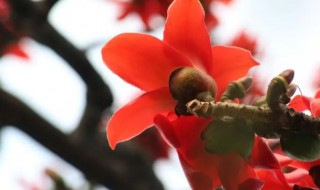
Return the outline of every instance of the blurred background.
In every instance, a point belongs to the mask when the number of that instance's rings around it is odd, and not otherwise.
[[[155,153],[145,153],[143,146],[138,142],[150,143],[150,139],[141,139],[120,147],[120,151],[107,152],[108,145],[103,131],[107,120],[114,111],[141,93],[138,89],[127,84],[106,68],[101,59],[101,47],[109,40],[118,34],[126,32],[138,32],[148,33],[161,39],[165,17],[158,12],[150,17],[148,25],[142,22],[141,15],[147,14],[142,11],[125,13],[129,5],[138,0],[44,0],[40,1],[18,0],[0,0],[0,15],[2,23],[0,34],[0,87],[3,98],[0,98],[0,121],[1,125],[0,142],[0,189],[21,190],[58,189],[58,181],[62,178],[65,186],[71,189],[116,189],[117,180],[132,179],[138,168],[143,168],[147,175],[151,172],[156,185],[162,183],[163,189],[174,190],[190,189],[174,151],[158,144],[151,146],[151,150],[164,151],[163,155],[155,155]],[[216,0],[207,4],[207,11],[215,17],[217,23],[210,27],[211,43],[225,45],[238,45],[251,50],[256,59],[262,64],[251,72],[261,84],[260,89],[264,91],[269,80],[287,68],[295,70],[294,83],[298,84],[302,94],[312,97],[316,89],[320,87],[320,2],[316,0],[233,0],[228,2]],[[121,167],[110,170],[111,174],[123,176],[106,182],[86,180],[85,176],[95,179],[95,171],[90,173],[85,160],[104,165],[105,160],[120,160],[124,162],[128,154],[135,158],[139,158],[137,162],[132,162],[126,171],[127,165],[120,163]],[[30,111],[19,104],[22,103],[35,112],[29,115]],[[5,10],[10,10],[11,17],[6,17]],[[90,129],[90,123],[95,123],[94,132]],[[92,78],[85,73],[93,73],[96,77]],[[12,101],[7,98],[8,94],[16,99]],[[82,151],[83,147],[96,153]],[[89,69],[80,65],[90,64]],[[100,83],[106,84],[103,88],[98,87]],[[83,156],[84,160],[76,160]],[[71,147],[74,151],[67,151]],[[12,8],[6,8],[7,4]],[[64,138],[70,139],[64,142]],[[66,150],[60,147],[64,145]],[[143,167],[138,163],[144,163]],[[99,143],[100,149],[96,148]]]

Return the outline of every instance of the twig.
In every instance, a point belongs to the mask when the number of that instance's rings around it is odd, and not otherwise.
[[[263,100],[261,106],[255,105],[247,105],[234,103],[232,99],[239,98],[243,98],[246,91],[250,86],[252,79],[248,77],[242,78],[235,82],[231,82],[221,97],[221,102],[211,101],[204,101],[196,99],[190,101],[186,104],[187,112],[199,117],[218,118],[226,117],[226,116],[234,118],[242,118],[254,122],[263,123],[263,126],[269,125],[269,132],[273,134],[280,133],[284,131],[292,131],[302,133],[309,133],[319,135],[320,133],[320,117],[315,117],[299,112],[297,112],[293,109],[288,107],[286,104],[290,102],[290,98],[294,93],[296,89],[296,85],[290,84],[293,80],[294,72],[291,70],[287,70],[272,79],[268,87],[267,95]]]
[[[292,130],[299,131],[310,132],[314,134],[320,134],[320,118],[311,116],[305,114],[300,112],[296,112],[284,105],[282,105],[280,110],[277,112],[272,111],[269,107],[259,107],[248,105],[234,103],[228,102],[214,102],[216,101],[206,102],[200,101],[195,99],[187,103],[186,107],[187,107],[188,112],[200,117],[215,118],[219,118],[227,116],[235,118],[241,118],[253,121],[268,123],[273,126],[278,126],[279,129],[286,130]]]

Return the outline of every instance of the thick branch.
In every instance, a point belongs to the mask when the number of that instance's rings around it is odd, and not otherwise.
[[[116,186],[115,184],[122,184],[121,179],[117,179],[117,175],[113,175],[115,172],[111,165],[106,165],[108,164],[96,156],[88,149],[86,149],[79,144],[70,141],[68,137],[57,129],[51,124],[39,116],[28,107],[21,102],[4,91],[0,89],[0,101],[1,105],[0,114],[0,121],[2,125],[13,125],[23,131],[43,145],[69,162],[83,172],[88,178],[92,178],[109,187]]]
[[[11,125],[23,131],[47,148],[80,170],[87,178],[102,184],[112,189],[163,189],[162,186],[153,173],[151,164],[147,160],[143,158],[137,149],[130,151],[124,151],[119,153],[127,155],[115,155],[118,153],[106,155],[106,153],[98,152],[96,151],[102,150],[96,147],[92,148],[89,144],[85,144],[79,141],[74,141],[67,135],[61,132],[55,127],[37,114],[27,106],[17,99],[4,91],[0,88],[0,126]],[[135,171],[130,171],[131,169]]]
[[[91,133],[96,131],[96,127],[100,120],[100,116],[104,109],[110,106],[113,102],[113,98],[110,90],[101,77],[95,70],[82,51],[79,50],[55,30],[48,22],[46,16],[36,5],[36,4],[28,0],[9,0],[14,10],[14,15],[13,20],[16,28],[23,31],[32,38],[49,47],[65,60],[67,64],[75,70],[86,85],[87,87],[87,104],[84,112],[84,116],[80,123],[80,128],[86,133]]]

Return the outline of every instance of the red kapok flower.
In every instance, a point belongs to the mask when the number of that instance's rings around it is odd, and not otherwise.
[[[196,184],[198,189],[212,188],[212,182],[213,178],[205,178],[201,172],[198,173],[190,170],[196,166],[201,169],[209,168],[214,166],[203,165],[206,163],[211,163],[218,158],[205,152],[202,145],[203,143],[200,138],[200,134],[207,125],[210,120],[197,118],[193,116],[188,117],[182,116],[171,123],[165,116],[175,111],[176,102],[172,97],[169,90],[169,78],[172,72],[178,68],[185,67],[193,68],[199,71],[208,77],[214,79],[218,87],[218,98],[221,93],[231,81],[238,79],[246,74],[249,69],[257,64],[248,51],[235,47],[211,46],[209,35],[206,28],[204,20],[204,11],[199,0],[175,0],[172,4],[168,11],[168,16],[165,27],[163,41],[151,36],[143,34],[128,33],[119,35],[111,40],[103,47],[102,52],[103,59],[105,63],[110,69],[124,80],[141,89],[144,93],[139,97],[118,110],[109,121],[107,128],[107,138],[112,149],[114,149],[117,143],[130,139],[156,123],[163,133],[168,141],[175,147],[182,145],[179,154],[182,165],[188,178],[192,175],[190,184]],[[170,129],[170,126],[179,128],[177,133]],[[211,175],[216,175],[217,170],[211,170]],[[244,162],[242,158],[238,162],[240,163]],[[246,166],[239,163],[240,167]]]
[[[11,9],[9,5],[8,4],[7,0],[0,0],[0,20],[1,22],[5,22],[9,19],[11,11]]]
[[[278,185],[287,185],[287,181],[285,180],[274,183],[279,178],[275,178],[275,181],[270,181],[265,174],[272,175],[280,175],[284,180],[283,174],[277,174],[280,169],[280,165],[278,161],[271,150],[262,138],[258,137],[255,137],[254,145],[249,159],[244,159],[239,155],[234,153],[222,155],[215,155],[210,153],[205,150],[203,140],[199,137],[210,121],[209,119],[181,116],[178,120],[171,121],[163,115],[157,115],[154,120],[156,125],[170,144],[176,148],[181,164],[192,189],[207,190],[211,190],[220,186],[221,184],[226,189],[260,190],[259,189],[269,190],[271,189],[260,187],[267,182],[269,187],[278,187]]]
[[[167,9],[171,3],[173,1],[171,0],[130,0],[124,1],[118,0],[118,2],[122,7],[122,12],[118,19],[123,19],[132,13],[137,13],[141,19],[145,26],[145,29],[148,31],[152,29],[150,25],[151,20],[153,16],[158,15],[159,15],[165,18],[167,15]]]
[[[257,50],[257,43],[256,39],[253,38],[243,31],[236,36],[230,44],[232,46],[240,47],[250,51],[253,56],[254,56],[258,53]]]
[[[231,81],[239,78],[245,75],[249,69],[257,64],[248,51],[233,47],[215,46],[211,47],[209,36],[204,23],[204,12],[198,0],[175,0],[168,12],[168,17],[165,28],[163,41],[149,35],[133,33],[120,34],[111,40],[103,47],[102,52],[103,59],[106,65],[115,73],[128,82],[146,92],[120,109],[114,114],[109,123],[107,128],[109,144],[113,149],[118,142],[127,140],[139,134],[152,125],[154,116],[158,114],[166,114],[174,111],[175,103],[174,99],[171,97],[168,86],[169,77],[174,70],[181,67],[192,67],[202,70],[214,79],[218,85],[218,94],[222,92]]]
[[[318,66],[317,66],[314,71],[313,75],[312,86],[316,89],[320,88],[320,80],[318,76],[320,72],[320,67]]]
[[[291,189],[297,185],[302,188],[303,187],[307,189],[311,189],[320,187],[315,184],[317,179],[313,179],[312,174],[319,175],[320,173],[319,171],[311,171],[314,169],[311,169],[313,166],[318,167],[320,163],[319,160],[311,162],[304,162],[295,160],[285,155],[280,148],[275,149],[275,155],[279,162],[281,166],[281,170],[277,171],[271,175],[270,171],[257,172],[259,178],[266,178],[266,186],[271,185],[273,186],[273,189]],[[269,173],[265,177],[263,173]],[[287,186],[285,187],[280,188],[282,186]]]
[[[283,154],[280,148],[275,149],[273,153],[269,154],[266,154],[270,149],[261,137],[256,137],[255,143],[251,157],[254,159],[253,163],[256,167],[255,168],[255,172],[258,179],[264,182],[262,190],[271,190],[275,189],[288,190],[295,189],[293,187],[298,185],[307,189],[318,188],[315,184],[312,179],[311,174],[309,176],[308,168],[302,167],[309,162],[304,162],[296,161]],[[255,160],[259,161],[259,163],[255,163],[254,164]],[[273,166],[269,164],[276,164]],[[316,170],[315,174],[317,175]],[[278,165],[279,167],[275,166]]]
[[[23,35],[21,35],[13,29],[12,24],[9,19],[10,19],[11,12],[11,8],[8,3],[7,0],[0,0],[0,56],[4,55],[5,54],[11,54],[15,55],[24,59],[28,59],[29,58],[27,54],[23,50],[21,46],[18,42],[19,38]]]
[[[141,19],[145,27],[145,30],[149,31],[152,30],[151,21],[152,18],[156,15],[161,16],[164,18],[168,17],[167,16],[167,10],[169,6],[172,2],[174,0],[113,0],[116,2],[122,7],[122,12],[118,18],[119,20],[126,18],[129,14],[136,13]],[[216,2],[214,1],[220,2],[226,4],[230,3],[233,0],[200,0],[201,3],[204,8],[206,14],[205,21],[207,25],[208,29],[212,29],[218,24],[218,20],[217,19],[212,13],[210,10],[211,3]]]
[[[29,55],[23,50],[21,46],[18,42],[13,42],[15,43],[8,44],[1,54],[12,54],[19,57],[27,60],[28,58],[29,60]]]
[[[301,112],[307,110],[311,111],[311,114],[314,116],[320,116],[320,90],[318,90],[313,98],[301,95],[298,95],[296,96],[290,101],[289,106],[299,112]]]

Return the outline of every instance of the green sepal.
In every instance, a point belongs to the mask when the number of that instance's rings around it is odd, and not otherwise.
[[[280,102],[280,97],[281,95],[286,93],[288,87],[288,83],[286,79],[285,78],[281,76],[277,76],[272,79],[268,87],[266,99],[266,101],[268,105],[272,110],[277,107]]]
[[[320,158],[320,140],[318,136],[314,134],[308,133],[287,132],[281,135],[280,142],[282,150],[290,157],[296,160],[305,161],[312,161],[316,160]]]
[[[259,136],[269,138],[279,138],[280,136],[281,131],[280,130],[277,126],[271,123],[262,122],[256,121],[257,122],[253,122],[253,124],[252,124],[254,132]]]
[[[229,119],[227,120],[215,120],[209,124],[205,131],[203,132],[202,137],[205,143],[205,147],[208,152],[219,155],[226,154],[231,152],[235,152],[242,156],[242,157],[247,158],[251,153],[254,141],[254,133],[252,127],[243,119]]]

